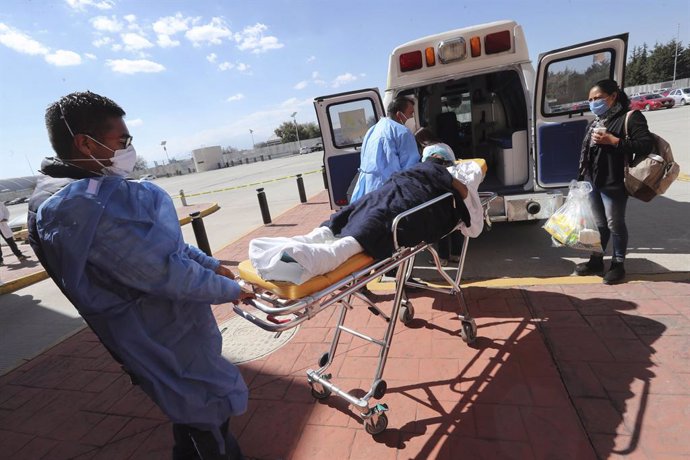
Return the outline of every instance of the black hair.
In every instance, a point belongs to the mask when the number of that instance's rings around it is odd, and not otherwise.
[[[398,96],[390,102],[387,108],[387,116],[392,118],[399,112],[404,112],[409,105],[414,105],[414,102],[410,99],[406,97],[402,96]]]
[[[424,127],[417,130],[415,134],[415,138],[420,146],[424,147],[437,144],[441,142],[429,128]]]
[[[62,97],[47,107],[45,117],[45,122],[51,144],[58,157],[63,160],[73,158],[73,134],[88,134],[92,136],[98,136],[108,130],[110,118],[122,118],[125,114],[124,110],[109,98],[88,91],[84,92],[75,92]]]
[[[597,82],[593,87],[598,87],[603,92],[608,95],[617,94],[616,101],[621,104],[622,108],[627,111],[630,105],[630,101],[626,93],[620,88],[615,80],[609,79],[605,79]]]

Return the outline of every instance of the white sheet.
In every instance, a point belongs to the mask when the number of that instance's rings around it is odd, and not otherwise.
[[[484,213],[479,196],[478,188],[483,180],[483,174],[480,166],[476,163],[472,161],[457,164],[448,168],[450,174],[468,187],[468,197],[463,200],[468,209],[470,215],[471,223],[469,227],[461,224],[460,230],[465,236],[474,238],[480,235],[484,227]]]
[[[257,272],[264,280],[279,281],[285,281],[300,284],[315,276],[331,271],[356,254],[363,251],[362,247],[353,237],[335,238],[328,227],[318,227],[307,235],[291,237],[269,237],[257,238],[250,241],[249,252],[250,261]]]

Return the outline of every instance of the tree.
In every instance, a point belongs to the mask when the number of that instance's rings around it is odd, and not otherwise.
[[[295,127],[295,123],[288,121],[282,123],[279,127],[274,130],[275,135],[279,137],[282,143],[297,142],[297,136]],[[321,133],[319,128],[316,123],[310,122],[312,123],[297,124],[297,128],[299,133],[299,139],[302,140],[320,137]]]
[[[148,169],[148,165],[147,160],[143,157],[139,155],[137,155],[136,160],[134,167],[135,172],[136,171],[142,171]]]
[[[676,47],[675,39],[664,45],[657,43],[656,44],[649,57],[647,64],[647,83],[660,82],[671,80],[673,76],[674,55]]]
[[[646,60],[646,48],[638,47],[633,47],[630,58],[626,66],[625,79],[625,86],[634,86],[639,85],[646,81],[646,70],[643,66],[643,60]]]

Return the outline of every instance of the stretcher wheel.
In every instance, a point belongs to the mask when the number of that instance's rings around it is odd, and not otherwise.
[[[312,396],[316,399],[318,400],[322,400],[327,398],[331,395],[331,391],[327,388],[323,388],[323,390],[318,390],[312,386],[311,391]]]
[[[374,388],[373,395],[375,399],[382,399],[385,394],[387,390],[387,384],[385,380],[377,380],[374,384]]]
[[[318,362],[319,366],[322,367],[326,366],[326,365],[329,361],[329,352],[324,352],[321,356]]]
[[[387,428],[388,424],[388,419],[386,413],[381,413],[378,417],[376,424],[371,423],[368,419],[364,421],[364,427],[367,433],[374,435],[378,434],[382,432]]]
[[[469,344],[473,343],[476,339],[477,335],[477,328],[474,319],[468,321],[464,319],[461,324],[461,328],[460,333],[462,339],[465,343]]]
[[[401,307],[400,314],[400,320],[403,324],[407,324],[414,319],[414,308],[412,304],[408,301]]]

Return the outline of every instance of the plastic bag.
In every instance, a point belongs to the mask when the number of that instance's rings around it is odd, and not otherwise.
[[[584,181],[571,181],[570,190],[564,204],[551,216],[543,227],[551,236],[556,246],[566,246],[571,248],[597,252],[602,252],[601,239],[589,202],[588,195],[592,190],[591,184]]]

